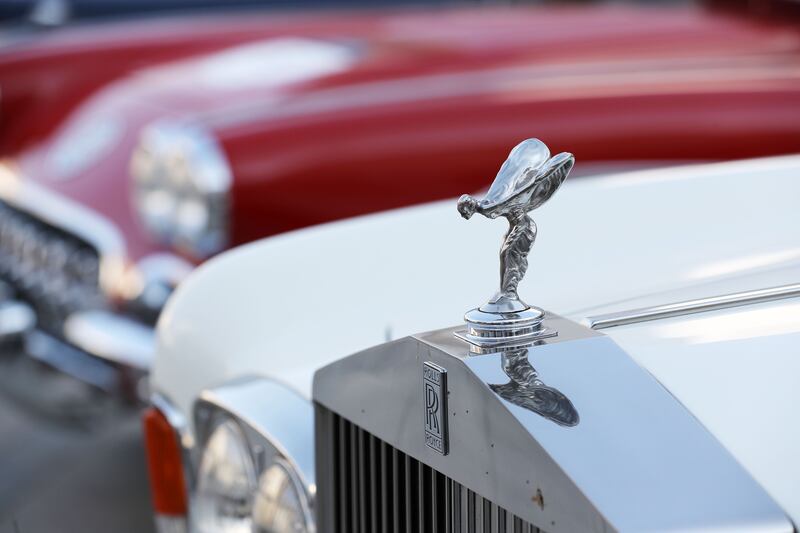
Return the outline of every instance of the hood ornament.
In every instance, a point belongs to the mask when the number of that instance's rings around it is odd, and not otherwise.
[[[466,313],[464,318],[467,325],[466,333],[456,335],[478,347],[518,345],[557,334],[541,326],[545,315],[542,309],[528,305],[518,298],[517,288],[528,268],[527,257],[536,238],[537,227],[527,213],[543,205],[556,191],[564,181],[574,165],[574,156],[569,153],[561,153],[551,158],[548,147],[537,139],[527,139],[513,148],[485,196],[480,201],[465,193],[458,201],[458,212],[467,220],[476,212],[492,219],[502,216],[508,220],[509,228],[500,251],[500,290],[487,303]]]

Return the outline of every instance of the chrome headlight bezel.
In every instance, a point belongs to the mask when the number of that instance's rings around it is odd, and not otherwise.
[[[203,259],[226,248],[229,243],[230,192],[232,181],[232,171],[224,151],[211,132],[196,124],[168,121],[159,121],[145,127],[131,156],[130,169],[134,210],[147,231],[160,242],[199,259]]]
[[[201,505],[202,475],[200,470],[209,441],[217,429],[224,426],[233,427],[248,451],[249,461],[253,464],[252,493],[248,503],[251,518],[256,521],[257,508],[265,502],[260,494],[266,473],[275,467],[286,471],[287,490],[296,495],[303,527],[300,531],[315,532],[314,513],[315,483],[313,461],[313,408],[308,400],[281,384],[262,378],[240,381],[204,392],[194,406],[195,430],[197,441],[193,461],[195,476],[191,491],[189,517],[192,531],[203,531],[202,524],[195,522],[203,516],[196,506]],[[271,405],[281,405],[280,412],[270,409]],[[270,514],[261,512],[260,517]]]

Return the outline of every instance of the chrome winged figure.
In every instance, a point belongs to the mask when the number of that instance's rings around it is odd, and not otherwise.
[[[513,148],[485,196],[479,200],[469,195],[462,195],[458,202],[458,212],[467,220],[476,212],[492,219],[502,216],[508,220],[509,227],[500,252],[500,291],[485,305],[479,309],[485,313],[516,313],[530,308],[518,298],[517,288],[528,268],[527,257],[536,238],[537,227],[527,213],[543,205],[556,191],[564,181],[574,165],[574,156],[569,153],[561,153],[551,158],[548,147],[538,139],[527,139]]]

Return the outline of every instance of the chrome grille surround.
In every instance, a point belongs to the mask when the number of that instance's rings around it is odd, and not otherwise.
[[[782,510],[691,413],[609,337],[556,315],[547,314],[545,324],[560,333],[531,346],[482,355],[471,354],[468,343],[454,337],[454,328],[399,339],[341,359],[317,371],[314,381],[318,529],[321,533],[343,531],[398,531],[382,528],[384,501],[398,492],[384,487],[387,475],[366,476],[375,469],[375,458],[387,452],[418,462],[417,469],[432,479],[426,500],[433,514],[448,516],[448,499],[439,497],[439,487],[456,484],[475,496],[474,516],[486,506],[494,519],[493,507],[548,532],[735,530],[790,533],[795,529]],[[450,450],[446,457],[425,446],[421,366],[428,361],[446,370]],[[453,525],[423,517],[424,522],[404,523],[406,532],[450,531]],[[414,497],[394,507],[390,515],[414,516]],[[373,516],[381,520],[380,528],[373,529]],[[365,461],[374,463],[352,470]]]

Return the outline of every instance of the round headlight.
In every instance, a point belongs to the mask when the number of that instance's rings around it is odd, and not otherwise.
[[[299,479],[290,465],[279,454],[266,451],[272,447],[265,442],[255,445],[258,452],[253,452],[240,425],[233,418],[224,418],[212,431],[202,452],[191,511],[192,532],[251,533],[308,533],[314,530],[309,501]],[[267,453],[264,470],[257,468],[254,457],[260,457],[259,465]]]
[[[307,509],[298,484],[294,478],[289,467],[282,460],[277,460],[262,473],[259,480],[259,485],[254,502],[253,515],[256,531],[267,533],[308,533]]]
[[[145,227],[161,241],[201,258],[222,250],[228,243],[229,192],[233,176],[224,153],[212,135],[201,127],[182,123],[158,122],[144,129],[131,161],[131,172],[134,184],[133,196],[136,210]]]
[[[197,479],[197,487],[192,515],[193,530],[203,532],[253,532],[252,503],[257,487],[255,466],[246,441],[240,428],[234,421],[227,420],[216,427],[208,440],[202,456]]]

